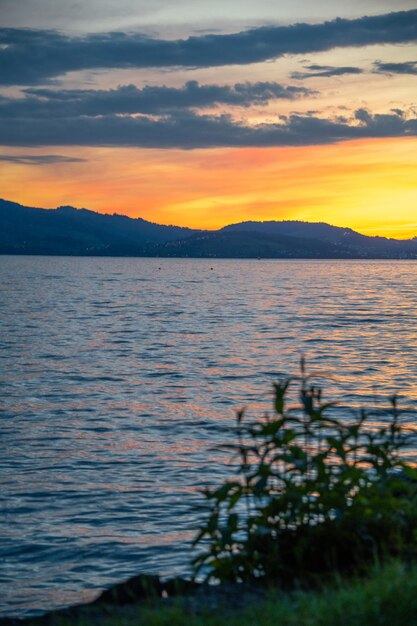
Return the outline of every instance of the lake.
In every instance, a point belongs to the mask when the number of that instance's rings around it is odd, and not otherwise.
[[[410,423],[414,424],[417,407],[417,261],[206,260],[180,259],[34,257],[4,256],[0,258],[1,371],[1,423],[0,614],[24,616],[94,598],[103,587],[139,573],[159,573],[168,576],[186,571],[191,554],[190,541],[197,530],[201,513],[197,511],[202,485],[219,483],[231,472],[227,456],[212,447],[228,438],[223,427],[233,424],[236,409],[246,405],[252,417],[271,405],[271,382],[280,376],[298,373],[300,356],[304,353],[309,368],[336,375],[325,387],[328,394],[355,408],[378,401],[382,407],[390,394],[399,391]]]

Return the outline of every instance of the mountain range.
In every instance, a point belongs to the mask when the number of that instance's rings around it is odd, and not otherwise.
[[[107,256],[137,256],[229,258],[389,258],[398,259],[417,258],[417,238],[404,240],[365,236],[349,228],[342,228],[323,223],[313,223],[298,221],[249,221],[230,225],[215,231],[201,230],[156,224],[140,218],[131,218],[118,214],[101,214],[90,210],[64,206],[53,209],[44,209],[24,206],[7,200],[0,200],[0,254]]]

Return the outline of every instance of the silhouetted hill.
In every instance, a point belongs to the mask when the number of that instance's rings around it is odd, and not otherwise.
[[[267,234],[280,234],[323,241],[350,246],[367,247],[371,245],[384,247],[391,244],[400,242],[398,240],[381,237],[371,237],[363,235],[349,228],[343,228],[334,226],[324,223],[314,223],[299,221],[270,221],[260,222],[248,221],[226,226],[222,230],[226,232],[239,232],[254,231]]]
[[[0,200],[0,253],[76,255],[120,255],[124,256],[142,254],[147,246],[180,238],[184,238],[199,231],[173,226],[165,226],[149,222],[140,218],[133,219],[126,216],[115,214],[101,214],[88,210],[65,206],[50,210],[26,207],[16,203]]]
[[[61,207],[51,210],[27,207],[0,199],[0,254],[33,254],[107,256],[170,256],[174,257],[273,258],[417,258],[417,238],[404,241],[379,237],[367,237],[347,228],[341,228],[322,223],[311,223],[295,221],[244,222],[227,226],[217,231],[199,231],[181,227],[160,225],[138,218],[133,219],[122,215],[100,214],[90,210]]]
[[[349,228],[336,227],[325,223],[313,223],[298,221],[272,221],[260,222],[248,221],[227,226],[222,229],[223,232],[255,232],[268,235],[277,234],[331,243],[340,249],[340,256],[345,256],[346,251],[349,251],[348,256],[370,257],[395,258],[401,257],[416,256],[417,248],[417,238],[406,240],[399,240],[377,236],[371,237],[363,235]]]
[[[367,240],[369,238],[356,232],[349,228],[342,228],[323,223],[314,223],[299,221],[290,221],[265,221],[259,222],[253,221],[249,221],[228,225],[220,230],[227,232],[233,231],[236,232],[258,232],[266,234],[278,234],[304,238],[312,238],[335,243],[340,243],[346,238],[355,238]]]

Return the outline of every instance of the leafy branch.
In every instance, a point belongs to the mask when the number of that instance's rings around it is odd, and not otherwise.
[[[408,435],[401,423],[396,397],[392,398],[385,422],[377,426],[369,424],[370,412],[363,410],[352,420],[334,416],[335,403],[324,403],[322,389],[315,382],[316,377],[307,375],[302,361],[301,376],[274,383],[274,412],[257,421],[247,421],[244,409],[237,413],[235,429],[236,442],[227,446],[238,458],[237,475],[219,487],[203,491],[208,507],[208,515],[195,540],[204,549],[193,561],[196,574],[205,572],[208,579],[243,581],[258,579],[278,580],[283,583],[308,578],[327,571],[356,569],[376,557],[382,558],[386,554],[414,553],[416,547],[417,497],[417,471],[402,459],[402,453],[408,445]],[[299,387],[299,406],[295,409],[287,407],[288,390],[295,382]]]

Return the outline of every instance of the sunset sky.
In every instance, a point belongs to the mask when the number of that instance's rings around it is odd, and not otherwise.
[[[298,219],[348,226],[364,233],[405,238],[417,235],[417,14],[415,0],[299,0],[293,3],[286,0],[99,0],[0,0],[0,151],[1,197],[28,205],[50,208],[65,204],[142,218],[161,223],[213,228],[245,220]]]

